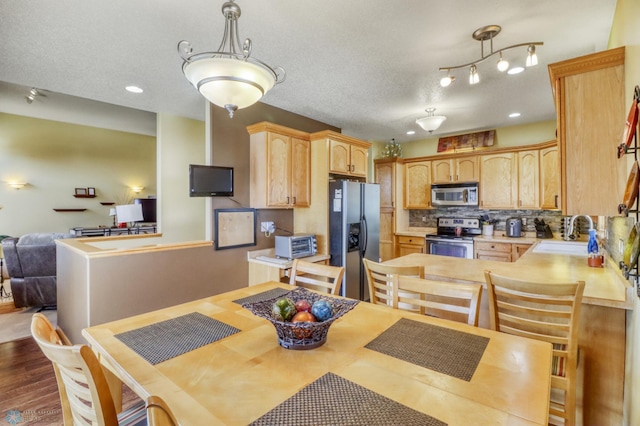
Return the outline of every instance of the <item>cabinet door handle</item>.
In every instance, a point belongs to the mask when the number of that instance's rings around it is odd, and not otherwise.
[[[286,197],[287,199],[286,203],[287,205],[290,204],[290,197],[289,196]]]
[[[293,205],[295,205],[297,201],[295,195],[293,198]]]
[[[555,208],[558,208],[558,195],[556,195],[555,194],[554,199]]]

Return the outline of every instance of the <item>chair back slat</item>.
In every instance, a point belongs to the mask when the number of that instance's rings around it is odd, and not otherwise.
[[[398,275],[392,275],[393,306],[401,309],[401,302],[414,304],[420,308],[420,312],[425,314],[466,323],[477,327],[479,318],[479,307],[482,291],[482,286],[478,284],[462,284],[451,282],[438,281]],[[406,291],[420,296],[417,298],[404,296]]]
[[[363,261],[369,289],[370,303],[392,306],[393,303],[391,289],[391,275],[400,275],[424,278],[424,266],[394,266],[381,264],[364,258]],[[405,306],[406,310],[418,311],[419,307],[410,303]]]
[[[491,328],[498,331],[548,342],[553,345],[553,355],[551,385],[552,393],[549,422],[554,423],[559,419],[566,425],[575,425],[576,417],[576,375],[578,359],[578,325],[585,283],[581,281],[570,283],[544,283],[502,276],[485,271],[485,278],[489,293],[489,304]],[[555,399],[556,389],[560,391],[561,398]]]
[[[325,292],[334,295],[338,295],[341,287],[344,273],[344,267],[339,267],[304,261],[299,259],[295,259],[291,271],[290,284],[307,288],[313,290]]]

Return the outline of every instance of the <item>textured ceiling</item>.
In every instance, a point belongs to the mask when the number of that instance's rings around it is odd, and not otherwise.
[[[355,0],[347,1],[325,0],[238,0],[242,13],[239,22],[240,37],[253,40],[253,56],[271,65],[285,67],[288,79],[273,89],[261,101],[341,128],[345,134],[368,140],[419,140],[431,136],[414,123],[429,106],[448,118],[432,137],[553,119],[555,115],[547,68],[547,64],[606,49],[616,0],[446,0]],[[222,1],[202,0],[113,0],[109,1],[65,0],[3,0],[0,4],[0,81],[152,112],[161,112],[204,120],[205,101],[181,74],[181,60],[176,51],[177,42],[184,39],[191,41],[195,52],[216,50],[223,34]],[[498,73],[495,56],[479,65],[480,84],[469,86],[467,69],[452,72],[458,79],[449,88],[441,88],[438,81],[445,75],[437,68],[468,63],[480,57],[480,43],[470,36],[477,28],[494,23],[503,27],[494,42],[494,50],[522,42],[543,41],[537,49],[540,64],[514,76]],[[504,57],[513,63],[523,63],[527,47],[509,51]],[[143,95],[133,95],[123,88],[132,83],[145,89]],[[521,112],[518,119],[508,119],[509,112]],[[416,130],[416,135],[406,136],[406,130]]]

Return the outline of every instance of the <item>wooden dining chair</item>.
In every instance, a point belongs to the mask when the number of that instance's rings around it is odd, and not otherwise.
[[[410,276],[424,278],[424,267],[420,266],[392,266],[374,262],[368,259],[363,259],[364,268],[369,290],[370,299],[370,303],[392,306],[393,302],[391,288],[391,275],[397,275]],[[406,308],[409,310],[418,310],[417,305],[412,308]]]
[[[338,295],[341,287],[344,273],[344,267],[331,266],[319,263],[315,263],[304,261],[299,259],[295,259],[291,271],[290,280],[290,284],[324,292],[334,295]]]
[[[420,313],[440,318],[466,323],[477,327],[479,318],[479,308],[482,291],[482,284],[462,284],[451,282],[438,281],[392,274],[392,306],[403,310],[402,303],[419,306]],[[416,298],[411,295],[407,296],[407,292],[417,294],[421,297]]]
[[[568,283],[543,283],[502,276],[484,271],[489,293],[490,324],[493,330],[548,342],[553,345],[553,358],[551,384],[551,396],[549,424],[557,424],[574,425],[576,421],[576,383],[578,356],[578,329],[581,304],[585,285],[583,281]]]
[[[160,397],[156,395],[152,395],[147,400],[147,410],[148,426],[178,426],[179,424],[172,412],[164,400]]]
[[[98,425],[102,426],[129,425],[146,425],[146,415],[144,401],[117,415],[114,402],[106,379],[100,363],[92,350],[86,345],[70,345],[68,340],[61,331],[56,330],[45,315],[37,313],[32,316],[31,331],[32,336],[47,358],[52,362],[58,386],[62,408],[64,424],[69,426],[76,425]]]

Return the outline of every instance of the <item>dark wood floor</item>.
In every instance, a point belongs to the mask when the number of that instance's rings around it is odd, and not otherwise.
[[[20,414],[22,421],[17,425],[63,425],[62,415],[58,391],[52,364],[45,356],[32,338],[26,338],[0,344],[0,424],[6,424],[8,412],[16,409]],[[141,400],[132,391],[125,386],[123,392],[123,406],[126,408]]]

